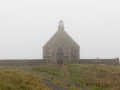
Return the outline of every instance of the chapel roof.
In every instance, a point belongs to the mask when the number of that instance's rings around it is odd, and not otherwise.
[[[60,20],[57,32],[53,35],[50,39],[43,47],[43,48],[50,45],[49,44],[49,43],[54,42],[56,40],[58,39],[56,38],[61,38],[62,41],[64,36],[65,40],[66,38],[66,42],[70,42],[79,47],[79,46],[67,33],[64,29],[63,21],[61,20]]]

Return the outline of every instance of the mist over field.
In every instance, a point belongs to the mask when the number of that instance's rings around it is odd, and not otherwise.
[[[120,0],[83,0],[85,1],[79,0],[1,0],[0,3],[0,59],[37,59],[42,58],[43,53],[42,48],[45,43],[49,40],[58,29],[58,25],[60,20],[62,19],[64,23],[65,30],[80,46],[80,58],[114,58],[118,57],[120,58],[120,8]]]

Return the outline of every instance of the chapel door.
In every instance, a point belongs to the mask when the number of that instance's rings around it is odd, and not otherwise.
[[[57,54],[57,64],[63,64],[63,51],[61,47],[59,49],[58,47]]]

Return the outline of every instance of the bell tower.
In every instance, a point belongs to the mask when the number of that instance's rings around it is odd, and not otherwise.
[[[58,28],[58,30],[64,30],[64,25],[62,20],[60,20]]]

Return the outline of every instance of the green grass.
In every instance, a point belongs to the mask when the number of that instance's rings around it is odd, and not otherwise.
[[[76,65],[78,64],[75,64],[67,66],[69,67],[70,74],[71,76],[71,80],[78,83],[84,85],[82,86],[86,86],[88,87],[93,89],[91,90],[120,90],[120,66],[116,66],[100,65],[91,65],[93,64],[86,65],[82,64]]]
[[[59,65],[40,65],[38,66],[32,66],[31,69],[36,71],[43,72],[53,75],[63,78],[65,78],[64,73],[59,70]]]
[[[91,88],[91,90],[120,90],[120,66],[114,66],[106,65],[90,64],[70,64],[66,65],[61,65],[62,69],[64,69],[64,66],[67,66],[68,68],[69,75],[69,79],[82,85],[86,87]],[[39,71],[39,72],[43,72],[57,76],[61,77],[62,78],[67,78],[67,74],[61,70],[59,70],[59,65],[43,65],[39,66],[35,66],[31,67],[33,71],[34,70]]]
[[[41,77],[39,77],[35,74],[29,73],[21,70],[15,69],[8,67],[0,67],[0,90],[50,90],[49,88],[45,86],[45,85],[40,78]]]
[[[61,69],[60,69],[63,65],[62,66],[56,65],[40,65],[36,66],[30,66],[30,69],[40,72],[45,72],[44,73],[44,77],[52,81],[53,83],[58,84],[61,86],[68,88],[70,89],[68,90],[80,90],[82,89],[78,89],[74,86],[71,86],[70,84],[70,86],[64,82],[59,80],[54,77],[53,76],[53,75],[58,77],[65,78],[64,71],[63,73]],[[42,74],[43,74],[43,73],[42,73]]]

